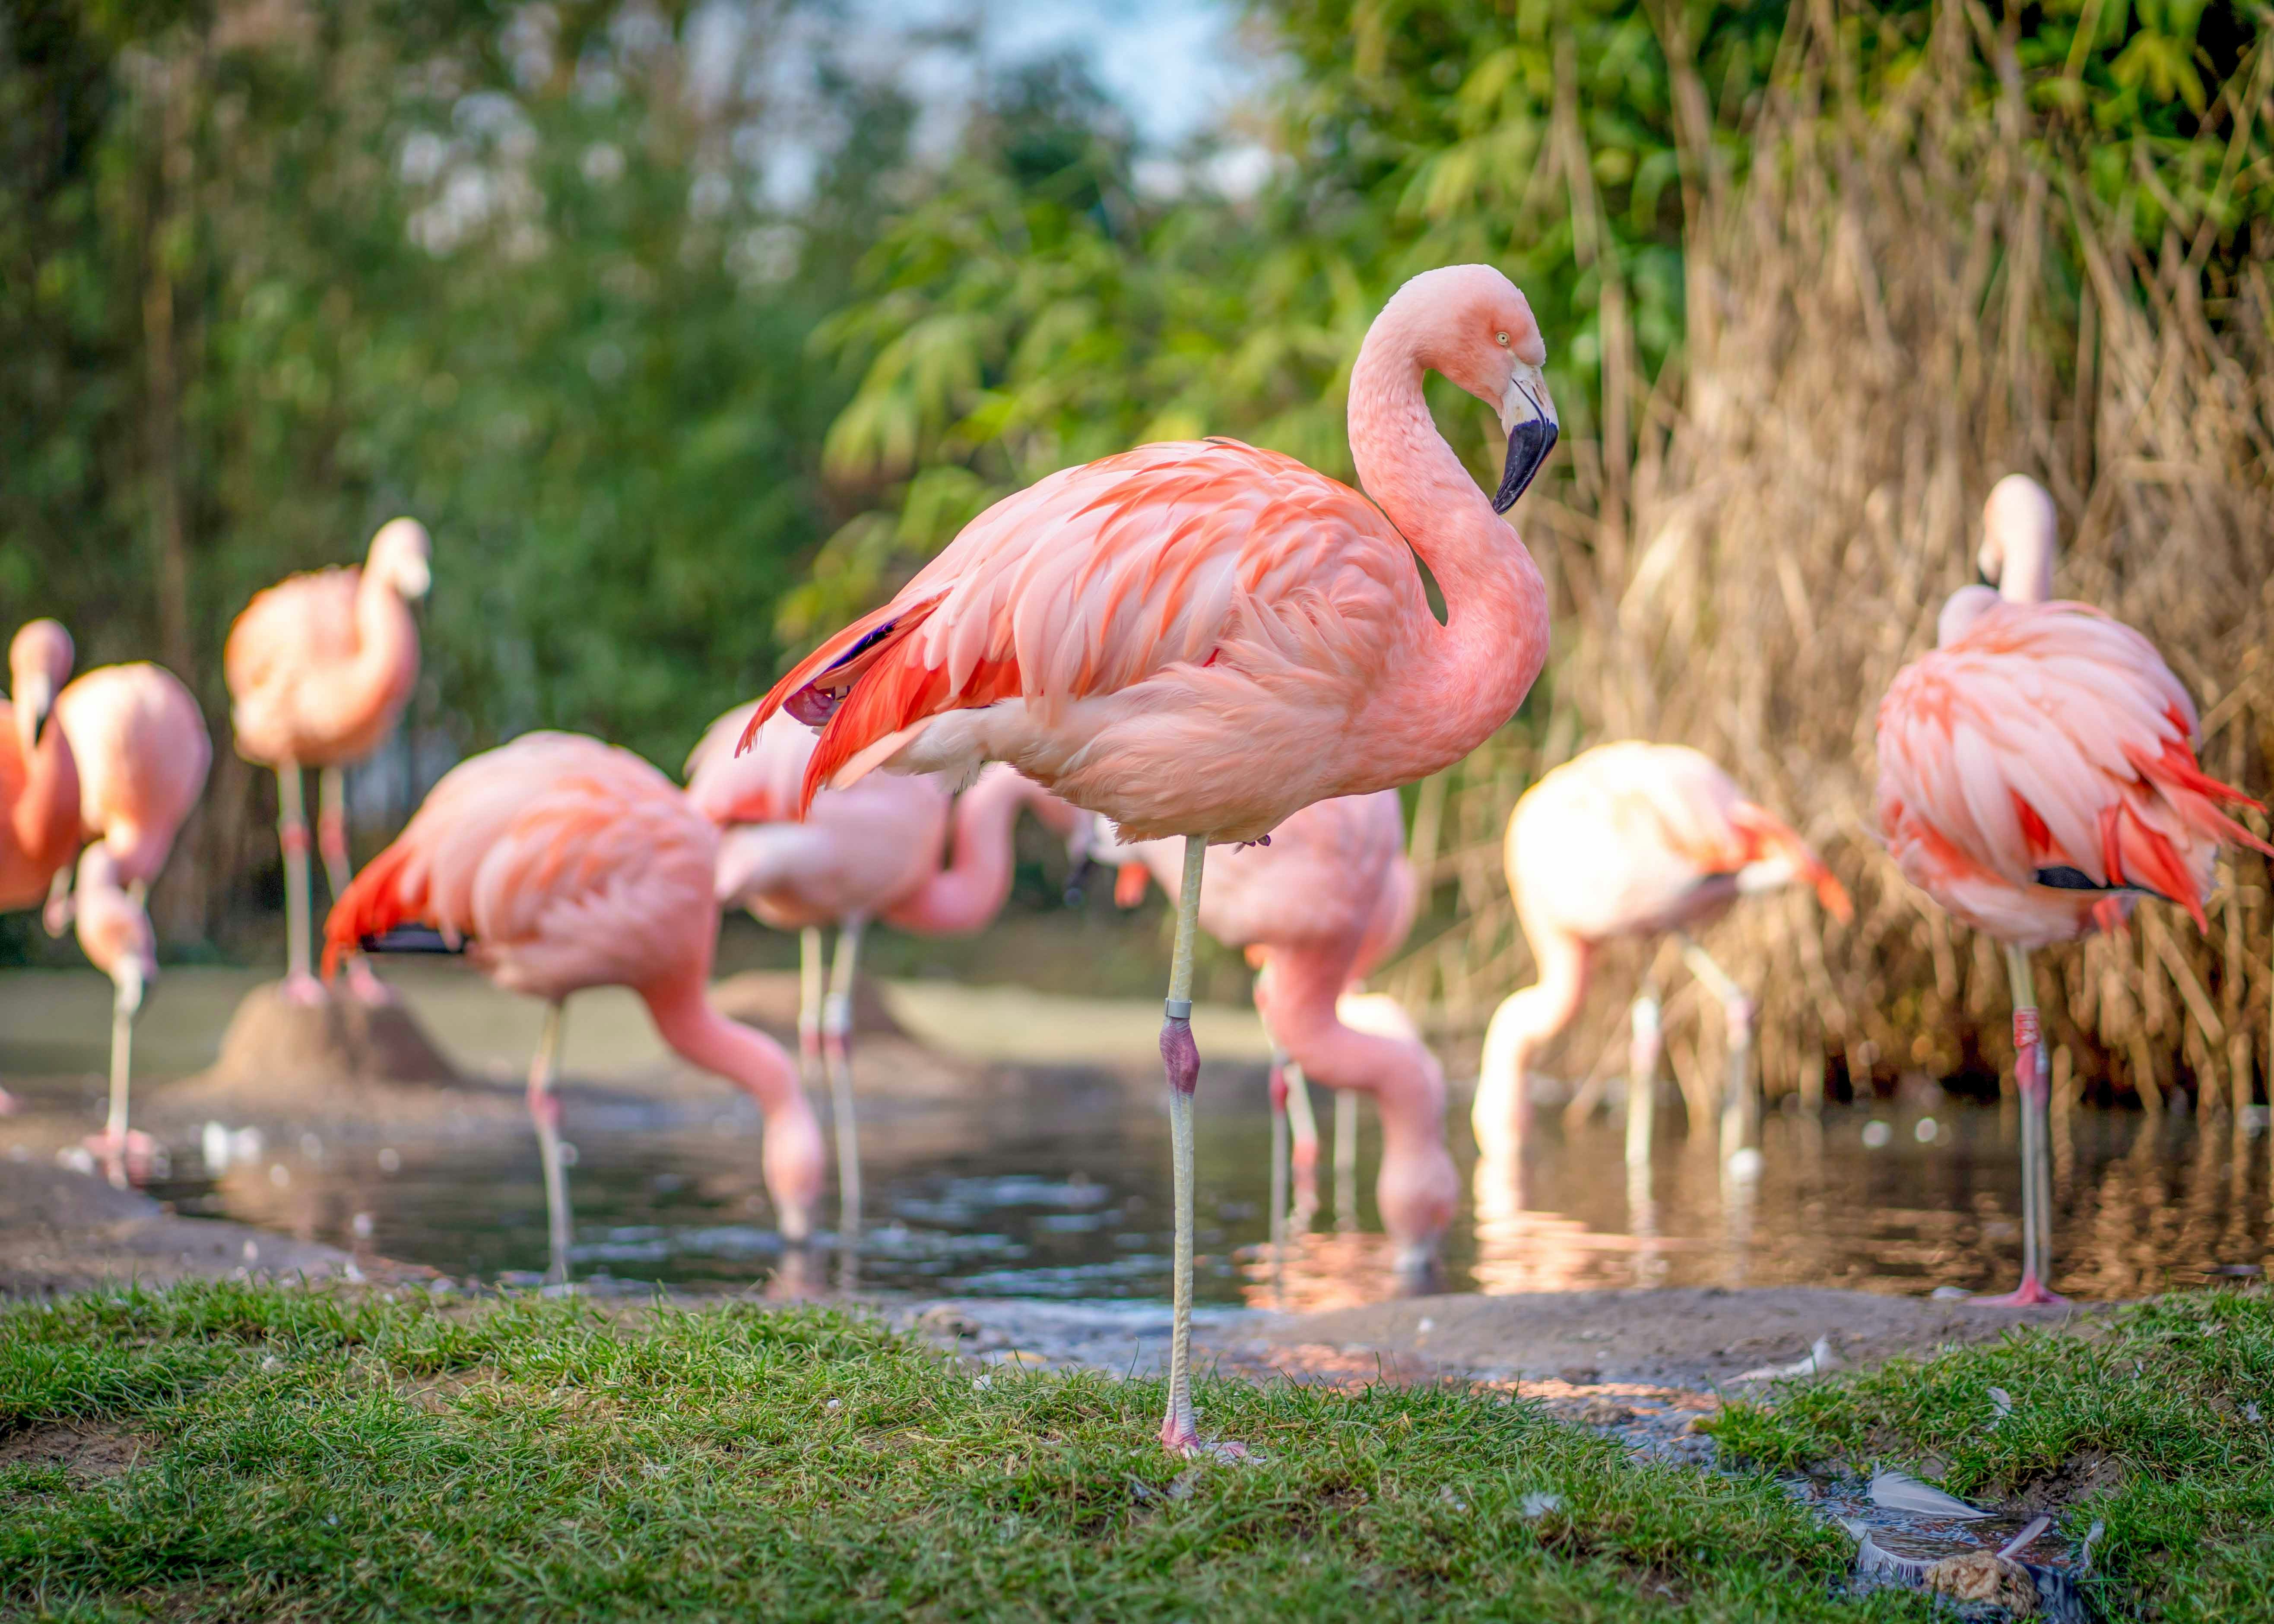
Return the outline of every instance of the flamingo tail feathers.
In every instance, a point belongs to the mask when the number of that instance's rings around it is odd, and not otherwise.
[[[365,866],[336,900],[326,921],[321,968],[324,980],[331,981],[343,955],[355,951],[365,937],[376,936],[416,917],[425,899],[410,896],[403,877],[413,853],[397,840]]]

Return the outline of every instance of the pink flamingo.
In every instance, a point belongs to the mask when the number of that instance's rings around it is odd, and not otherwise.
[[[57,874],[66,871],[79,848],[80,780],[77,762],[64,728],[53,725],[56,700],[70,674],[75,651],[70,636],[56,620],[43,619],[28,622],[14,635],[9,653],[12,699],[0,725],[0,803],[7,814],[0,821],[0,911],[36,907],[48,894]]]
[[[1253,994],[1274,1046],[1275,1242],[1281,1220],[1276,1186],[1288,1105],[1311,1079],[1353,1101],[1359,1091],[1374,1094],[1382,1124],[1383,1153],[1377,1181],[1377,1205],[1404,1274],[1426,1273],[1458,1201],[1458,1177],[1445,1143],[1443,1071],[1400,1011],[1359,1010],[1351,989],[1403,940],[1412,914],[1413,882],[1404,856],[1403,816],[1396,790],[1315,802],[1290,815],[1264,846],[1215,848],[1205,860],[1198,927],[1228,946],[1243,948],[1260,972]],[[1171,840],[1155,840],[1122,847],[1093,846],[1092,855],[1122,866],[1116,899],[1129,906],[1141,897],[1148,873],[1175,902],[1182,887],[1182,862]],[[1316,1160],[1316,1132],[1296,1107],[1298,1177]]]
[[[1724,914],[1740,896],[1803,882],[1813,886],[1823,906],[1845,921],[1853,913],[1844,891],[1798,833],[1745,798],[1725,772],[1706,756],[1685,747],[1623,741],[1594,748],[1545,775],[1523,795],[1510,816],[1505,844],[1505,872],[1539,978],[1500,1004],[1489,1024],[1472,1116],[1478,1143],[1487,1162],[1502,1165],[1519,1154],[1532,1120],[1526,1071],[1532,1055],[1570,1021],[1581,1004],[1593,954],[1608,940],[1681,933],[1686,964],[1721,1004],[1728,1034],[1729,1071],[1722,1124],[1725,1157],[1743,1147],[1753,1092],[1749,1067],[1752,1004],[1743,990],[1687,934]],[[1656,999],[1646,988],[1636,1001],[1628,1114],[1630,1162],[1647,1162],[1657,1052]]]
[[[428,532],[415,521],[398,517],[375,533],[365,565],[301,573],[257,594],[232,625],[223,655],[237,753],[247,761],[273,767],[279,781],[280,839],[286,868],[288,956],[285,995],[301,1004],[320,1001],[324,992],[309,970],[311,903],[301,771],[309,765],[320,768],[318,842],[335,902],[352,878],[346,837],[343,765],[371,753],[394,727],[417,679],[419,653],[418,630],[408,603],[424,596],[431,582]],[[366,1003],[384,1003],[388,995],[359,955],[350,956],[350,988]]]
[[[1548,455],[1558,431],[1542,372],[1547,350],[1524,296],[1496,269],[1469,265],[1423,274],[1393,295],[1370,328],[1352,373],[1347,418],[1356,469],[1381,506],[1288,457],[1225,440],[1153,445],[1053,475],[983,513],[887,605],[825,641],[766,696],[753,725],[781,708],[822,732],[803,788],[843,787],[875,766],[970,778],[983,760],[1004,760],[1074,805],[1113,820],[1123,840],[1186,838],[1162,1049],[1170,1086],[1177,1241],[1166,1446],[1196,1450],[1188,1367],[1193,1228],[1191,1099],[1199,1061],[1190,1032],[1191,956],[1207,845],[1257,841],[1307,803],[1396,786],[1459,760],[1510,718],[1537,676],[1547,641],[1545,595],[1537,566],[1502,519]],[[1488,500],[1434,425],[1421,386],[1433,369],[1495,409],[1510,448],[1497,493]],[[1413,556],[1418,553],[1442,587],[1449,619],[1433,615]]]
[[[2050,1291],[2051,1188],[2046,1117],[2049,1088],[2029,953],[2123,921],[2140,893],[2175,901],[2206,929],[2203,904],[2219,846],[2231,840],[2273,855],[2274,850],[2218,809],[2260,804],[2202,771],[2193,749],[2198,718],[2192,700],[2145,637],[2090,605],[2050,599],[2059,527],[2052,498],[2035,482],[2017,474],[2000,480],[1986,501],[1979,568],[1998,588],[1965,586],[1945,604],[1934,650],[1899,673],[1878,712],[1879,823],[1901,872],[1957,919],[2004,944],[2014,1001],[2017,1086],[2022,1101],[2023,1259],[2020,1288],[1998,1301],[2019,1306],[2061,1300]]]
[[[851,1056],[852,1005],[860,942],[874,918],[923,936],[960,936],[983,929],[1002,910],[1012,880],[1011,835],[1020,808],[1030,807],[1062,836],[1087,829],[1088,818],[1008,769],[990,770],[953,803],[953,858],[942,867],[951,823],[951,793],[936,776],[880,774],[816,797],[802,822],[795,820],[804,775],[817,741],[811,730],[779,712],[755,732],[748,752],[734,749],[757,707],[756,701],[728,711],[712,725],[688,759],[688,796],[697,809],[722,829],[716,890],[721,903],[741,904],[771,929],[799,931],[801,939],[800,1058],[809,1081],[818,1060],[826,1069],[832,1095],[842,1202],[847,1229],[857,1225],[861,1186]],[[823,929],[838,929],[833,966],[825,961]]]
[[[398,925],[425,925],[458,946],[501,988],[544,1000],[549,1008],[527,1086],[546,1185],[553,1278],[567,1279],[569,1217],[553,1086],[566,998],[581,989],[626,986],[645,1002],[659,1036],[683,1058],[742,1087],[764,1112],[764,1173],[785,1237],[803,1239],[824,1169],[820,1132],[787,1054],[769,1038],[717,1012],[705,996],[719,914],[713,890],[719,835],[664,775],[632,753],[579,735],[537,732],[465,761],[442,778],[400,836],[369,864],[334,906],[327,924],[325,973],[365,941],[384,947]]]
[[[157,1147],[147,1136],[128,1132],[132,1025],[156,974],[154,939],[144,901],[205,785],[213,751],[204,717],[187,688],[169,673],[150,663],[101,666],[73,680],[56,701],[55,714],[79,767],[81,832],[98,844],[81,860],[79,896],[72,899],[68,868],[57,874],[46,910],[47,929],[56,936],[78,915],[78,936],[90,960],[111,976],[115,989],[109,1118],[103,1133],[88,1139],[89,1147],[110,1161],[115,1182],[127,1162],[147,1165]]]

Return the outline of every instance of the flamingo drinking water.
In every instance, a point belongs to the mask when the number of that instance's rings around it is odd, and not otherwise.
[[[800,790],[817,741],[811,730],[779,712],[757,730],[747,753],[734,750],[757,708],[755,702],[729,711],[712,724],[689,758],[687,794],[695,808],[723,829],[717,879],[719,901],[743,905],[764,924],[801,935],[800,1052],[809,1080],[817,1059],[826,1067],[834,1104],[841,1201],[848,1230],[858,1223],[860,1180],[851,1057],[852,1007],[860,940],[872,919],[926,936],[958,936],[982,930],[1001,911],[1012,879],[1011,836],[1020,808],[1031,807],[1060,835],[1086,831],[1088,819],[1015,772],[998,767],[953,801],[946,786],[932,775],[875,774],[844,790],[824,792],[796,822]],[[825,964],[822,929],[838,929],[834,966]],[[942,865],[953,823],[953,861]]]
[[[538,732],[466,760],[443,777],[400,836],[351,883],[328,918],[325,961],[328,975],[344,954],[405,924],[423,925],[459,944],[497,986],[545,1000],[548,1011],[528,1086],[543,1160],[553,1278],[566,1279],[570,1222],[553,1086],[567,997],[584,988],[624,986],[644,999],[661,1038],[686,1060],[743,1088],[764,1112],[764,1172],[785,1237],[803,1238],[824,1174],[820,1132],[787,1054],[769,1038],[720,1014],[705,996],[719,916],[713,893],[719,835],[664,775],[634,754],[580,735]]]
[[[2022,1108],[2022,1282],[2003,1302],[2019,1306],[2060,1300],[2049,1290],[2051,1215],[2047,1079],[2029,952],[2121,922],[2141,893],[2175,901],[2202,927],[2218,849],[2229,840],[2274,853],[2219,808],[2259,804],[2202,771],[2193,750],[2198,718],[2192,700],[2145,637],[2086,604],[2050,600],[2059,530],[2051,496],[2019,474],[2000,480],[1986,501],[1979,568],[1998,587],[1962,587],[1940,612],[1937,648],[1900,672],[1879,710],[1879,825],[1902,874],[1956,918],[2004,944],[2014,1001],[2017,1080]]]
[[[1724,1155],[1739,1149],[1742,1116],[1752,1095],[1749,1062],[1752,1002],[1687,934],[1725,914],[1740,896],[1802,881],[1814,887],[1823,905],[1844,921],[1853,914],[1846,893],[1797,832],[1751,801],[1709,757],[1685,747],[1626,741],[1596,747],[1543,776],[1519,801],[1509,823],[1504,856],[1508,880],[1539,978],[1502,1002],[1489,1024],[1472,1116],[1478,1144],[1488,1162],[1518,1155],[1532,1116],[1526,1072],[1532,1056],[1572,1019],[1580,1004],[1592,960],[1602,944],[1618,938],[1683,933],[1686,962],[1721,1004],[1728,1032],[1730,1077],[1724,1101]],[[1657,1034],[1655,999],[1645,992],[1637,1002],[1628,1119],[1630,1160],[1646,1162]]]
[[[56,702],[56,715],[79,766],[81,832],[95,843],[80,860],[78,897],[69,891],[69,869],[57,875],[45,916],[51,935],[74,921],[83,951],[115,981],[109,1109],[104,1132],[88,1147],[109,1161],[116,1180],[128,1165],[147,1165],[156,1147],[146,1136],[129,1132],[128,1121],[132,1024],[158,972],[146,898],[205,786],[213,751],[203,714],[187,688],[169,672],[147,662],[96,667],[70,682]]]
[[[321,999],[322,989],[309,970],[311,903],[301,769],[320,768],[318,842],[335,903],[351,877],[346,834],[343,766],[370,754],[394,727],[417,679],[419,653],[418,629],[408,605],[428,590],[430,544],[423,525],[398,517],[375,533],[365,565],[298,574],[256,595],[233,624],[224,649],[224,667],[238,755],[275,770],[279,785],[280,838],[286,868],[288,956],[285,995],[303,1004]],[[365,1002],[386,1002],[386,991],[358,954],[349,959],[350,986]]]
[[[1468,265],[1422,274],[1399,289],[1372,324],[1352,372],[1347,416],[1354,462],[1374,501],[1287,457],[1224,439],[1153,445],[1050,476],[981,514],[889,603],[825,641],[761,703],[752,730],[779,709],[821,730],[802,795],[849,784],[877,766],[970,779],[985,760],[1004,760],[1075,805],[1112,820],[1125,841],[1183,836],[1186,842],[1162,1050],[1169,1081],[1176,1211],[1175,1305],[1164,1445],[1184,1453],[1198,1448],[1188,1373],[1193,1232],[1192,1099],[1199,1063],[1189,1025],[1193,945],[1208,845],[1255,842],[1310,802],[1394,787],[1464,757],[1514,713],[1540,668],[1548,630],[1541,575],[1502,516],[1549,455],[1558,429],[1542,376],[1547,350],[1524,296],[1496,269]],[[1498,492],[1488,500],[1434,425],[1422,387],[1432,369],[1495,409],[1509,447]],[[1414,554],[1441,585],[1448,619],[1433,615]]]

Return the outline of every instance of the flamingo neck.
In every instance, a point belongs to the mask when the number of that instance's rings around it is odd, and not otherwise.
[[[794,1069],[782,1048],[761,1034],[720,1014],[710,1003],[704,986],[707,963],[678,976],[640,990],[659,1034],[673,1050],[694,1065],[727,1079],[753,1098],[770,1122],[794,1101],[802,1105]]]
[[[1591,954],[1586,944],[1566,935],[1554,934],[1532,942],[1540,979],[1506,999],[1493,1017],[1487,1037],[1479,1086],[1504,1097],[1521,1100],[1532,1056],[1570,1023],[1577,1011],[1586,988]]]
[[[2000,597],[2008,603],[2039,604],[2050,601],[2053,594],[2053,574],[2058,544],[2050,526],[2015,526],[2004,541],[2005,555],[1999,574]]]
[[[1362,1032],[1344,1023],[1337,1010],[1348,966],[1344,954],[1320,955],[1269,948],[1256,988],[1256,1002],[1273,1040],[1312,1079],[1328,1086],[1362,1088],[1376,1096],[1386,1154],[1399,1154],[1442,1142],[1445,1090],[1442,1069],[1424,1044],[1415,1040]]]
[[[417,628],[411,611],[401,594],[377,572],[366,566],[359,574],[354,606],[358,640],[354,661],[360,687],[386,693],[391,702],[407,691],[416,674],[418,650]]]
[[[50,717],[45,735],[31,755],[19,795],[10,810],[11,827],[19,848],[37,868],[51,872],[69,863],[77,853],[80,831],[80,786],[76,763],[61,724]]]
[[[1408,777],[1422,777],[1465,755],[1511,717],[1542,668],[1548,635],[1545,587],[1535,561],[1441,435],[1426,405],[1423,351],[1402,319],[1388,312],[1369,333],[1352,372],[1348,407],[1349,435],[1359,481],[1427,566],[1443,591],[1448,620],[1418,627],[1419,648],[1405,652],[1388,695],[1390,713],[1367,730]]]
[[[1007,766],[998,763],[985,771],[975,784],[958,798],[954,810],[953,860],[903,899],[885,910],[884,917],[895,927],[929,935],[951,936],[970,934],[986,927],[1000,911],[1009,893],[1013,872],[1012,835],[1021,807],[1042,801],[1046,793]]]

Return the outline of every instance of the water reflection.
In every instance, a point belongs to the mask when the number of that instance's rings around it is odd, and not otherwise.
[[[1161,1297],[1167,1291],[1170,1247],[1165,1123],[1150,1094],[1134,1089],[1084,1094],[1077,1109],[1038,1109],[1032,1097],[1010,1107],[879,1114],[869,1154],[868,1216],[855,1251],[825,1235],[809,1254],[785,1252],[764,1194],[751,1127],[579,1135],[574,1260],[580,1274],[796,1294],[844,1282],[849,1261],[865,1289],[1068,1297]],[[1944,1101],[1900,1112],[1848,1109],[1766,1121],[1757,1177],[1731,1177],[1709,1136],[1689,1139],[1675,1113],[1662,1124],[1647,1168],[1628,1167],[1622,1126],[1601,1121],[1568,1132],[1547,1112],[1523,1162],[1465,1166],[1471,1199],[1449,1233],[1435,1289],[1502,1293],[1663,1285],[1827,1285],[1909,1294],[2005,1289],[2018,1268],[2020,1190],[2010,1113]],[[2259,1271],[2269,1262],[2269,1147],[2262,1124],[2072,1110],[2054,1121],[2056,1287],[2080,1299],[2110,1299]],[[546,1210],[532,1146],[503,1137],[483,1144],[284,1145],[211,1178],[186,1178],[160,1191],[184,1206],[481,1278],[543,1268]],[[1382,1299],[1405,1291],[1372,1208],[1373,1124],[1310,1210],[1292,1214],[1284,1245],[1269,1245],[1270,1133],[1258,1086],[1203,1091],[1200,1120],[1201,1297],[1215,1302],[1315,1310]]]

